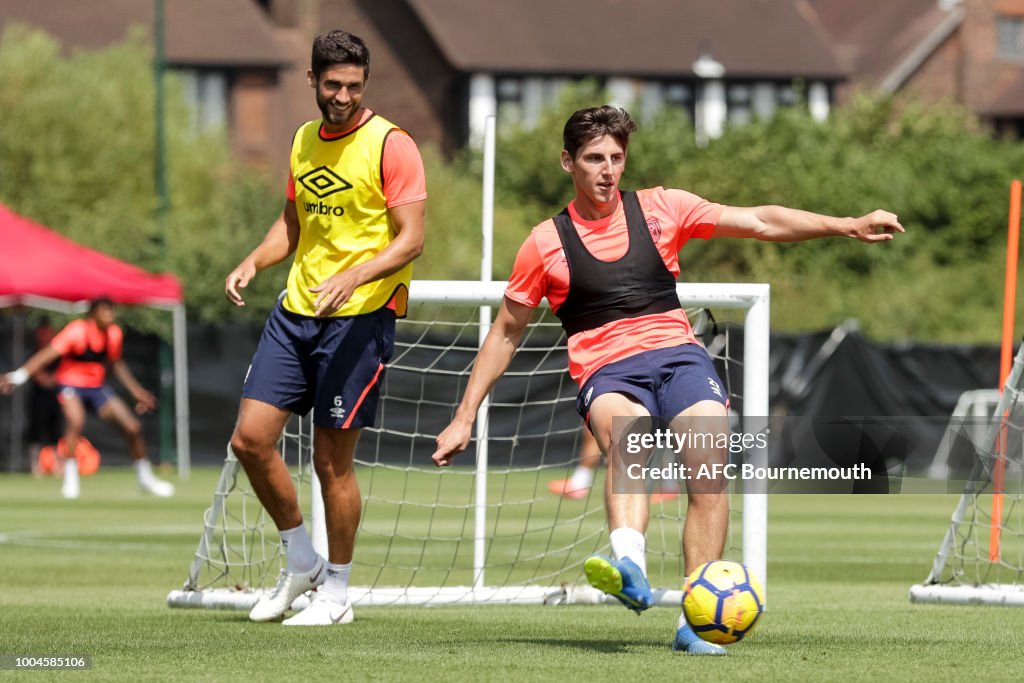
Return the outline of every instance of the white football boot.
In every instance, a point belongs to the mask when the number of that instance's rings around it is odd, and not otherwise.
[[[350,602],[341,603],[325,593],[315,592],[309,606],[300,612],[283,622],[284,626],[323,626],[349,624],[353,621],[354,613]]]
[[[158,497],[165,498],[173,496],[175,491],[174,485],[167,481],[159,479],[154,476],[139,479],[139,486],[142,491]]]
[[[269,594],[261,597],[252,609],[249,615],[250,620],[258,622],[272,621],[280,617],[289,609],[296,598],[304,593],[313,589],[322,584],[326,577],[326,566],[323,558],[318,555],[314,567],[307,572],[289,572],[283,569],[280,573],[274,590]]]

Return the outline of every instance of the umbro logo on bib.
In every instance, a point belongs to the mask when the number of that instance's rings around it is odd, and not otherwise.
[[[326,166],[320,166],[296,178],[305,188],[321,199],[344,190],[350,189],[354,186]]]

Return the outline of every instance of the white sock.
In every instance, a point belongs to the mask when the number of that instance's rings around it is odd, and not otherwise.
[[[628,558],[638,565],[645,576],[647,575],[645,555],[645,536],[641,531],[627,527],[620,527],[610,532],[610,539],[613,555],[616,560]]]
[[[303,522],[298,527],[288,530],[279,531],[282,543],[285,547],[287,563],[287,570],[291,572],[307,572],[313,568],[317,560],[317,556]]]
[[[330,597],[334,600],[343,604],[348,602],[347,589],[352,562],[344,564],[327,563],[327,573],[324,583],[316,589],[320,593]]]
[[[569,481],[569,488],[576,489],[583,489],[588,488],[592,485],[594,477],[594,469],[579,464],[576,468]]]
[[[145,483],[151,481],[155,478],[153,474],[151,464],[149,460],[145,458],[142,458],[134,461],[134,465],[137,474],[137,478],[140,483]]]
[[[67,458],[64,462],[64,481],[66,485],[77,488],[79,484],[79,471],[77,461],[75,458]]]

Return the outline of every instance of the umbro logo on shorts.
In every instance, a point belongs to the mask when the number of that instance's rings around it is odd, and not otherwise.
[[[334,405],[329,411],[331,416],[336,419],[344,419],[346,411],[343,407],[343,398],[340,396],[335,396],[333,401]]]

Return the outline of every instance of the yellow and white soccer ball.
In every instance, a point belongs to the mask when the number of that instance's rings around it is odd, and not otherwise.
[[[686,580],[684,588],[683,611],[686,619],[698,636],[707,641],[722,645],[734,643],[746,636],[756,625],[764,609],[764,592],[758,579],[743,565],[732,561],[718,560],[700,565]]]

